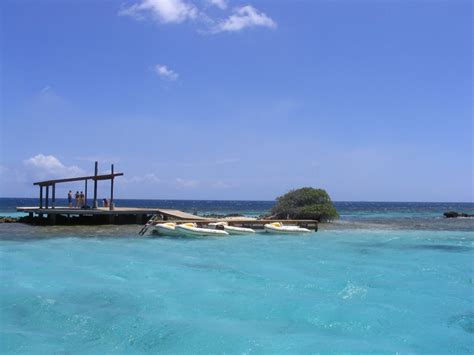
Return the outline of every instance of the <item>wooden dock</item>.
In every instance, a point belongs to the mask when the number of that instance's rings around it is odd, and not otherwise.
[[[275,222],[282,222],[287,225],[296,225],[307,228],[313,229],[317,229],[318,225],[317,221],[313,220],[287,220],[259,219],[248,217],[212,218],[208,218],[173,209],[151,208],[121,207],[116,207],[112,210],[103,207],[86,209],[62,207],[58,207],[51,208],[25,207],[18,207],[15,209],[19,212],[27,213],[31,222],[34,223],[54,225],[55,224],[145,224],[152,216],[158,216],[156,223],[168,221],[175,221],[179,223],[195,223],[201,226],[205,226],[209,223],[215,222],[226,221],[230,225],[249,228],[259,229],[263,228],[264,224]]]
[[[153,216],[158,215],[163,220],[184,220],[195,221],[206,220],[206,218],[181,211],[172,209],[145,208],[127,207],[116,207],[113,209],[101,207],[84,209],[63,207],[58,207],[53,208],[25,207],[16,207],[17,212],[27,213],[32,221],[43,222],[50,224],[62,224],[61,222],[68,224],[72,224],[76,222],[80,224],[88,222],[92,224],[144,224]],[[41,220],[46,219],[46,221]]]
[[[153,216],[156,223],[167,221],[174,221],[178,223],[192,222],[202,226],[215,222],[226,221],[230,225],[252,228],[263,228],[264,224],[275,222],[282,222],[288,225],[296,225],[317,230],[318,222],[314,220],[282,220],[258,219],[246,217],[214,218],[208,218],[173,209],[125,207],[115,207],[114,200],[114,179],[123,175],[123,173],[114,173],[114,167],[112,163],[110,173],[99,175],[98,170],[98,162],[94,164],[94,175],[56,179],[36,182],[32,184],[39,187],[39,207],[16,207],[17,212],[27,213],[28,217],[23,218],[22,222],[53,225],[58,224],[76,225],[89,224],[146,224]],[[84,195],[81,204],[82,208],[61,206],[56,206],[56,185],[67,183],[80,183],[84,183]],[[109,207],[98,207],[97,181],[110,181],[110,199],[106,201]],[[88,206],[88,181],[93,181],[93,191],[92,206]]]

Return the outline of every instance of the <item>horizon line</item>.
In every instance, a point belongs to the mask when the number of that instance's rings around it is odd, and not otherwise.
[[[168,198],[158,198],[154,199],[148,198],[114,198],[114,200],[132,200],[155,201],[228,201],[251,202],[276,202],[276,199],[272,200],[243,199],[182,199],[176,198],[172,199]],[[332,200],[332,202],[336,202],[343,203],[341,202],[356,203],[441,203],[459,203],[474,204],[474,201],[392,201],[388,200],[384,201],[380,200]],[[39,199],[36,197],[0,197],[0,199]],[[56,200],[67,200],[67,198],[61,198],[56,198]]]

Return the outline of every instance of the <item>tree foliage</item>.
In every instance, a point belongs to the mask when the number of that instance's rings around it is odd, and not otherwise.
[[[275,218],[288,219],[314,219],[323,222],[330,221],[339,217],[339,216],[327,192],[323,189],[317,189],[309,187],[305,187],[296,190],[292,190],[282,196],[278,197],[276,205],[272,209],[272,213]]]

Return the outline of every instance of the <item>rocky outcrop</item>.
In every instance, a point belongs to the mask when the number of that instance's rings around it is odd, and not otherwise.
[[[462,213],[454,211],[447,211],[449,212],[445,212],[444,215],[446,218],[450,218],[467,217],[474,217],[474,214],[472,214]]]
[[[18,223],[20,219],[21,218],[11,217],[0,217],[0,223]]]

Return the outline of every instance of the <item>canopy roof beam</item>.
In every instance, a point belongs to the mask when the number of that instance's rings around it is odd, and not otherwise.
[[[68,178],[52,180],[42,181],[38,182],[34,182],[33,185],[46,186],[50,186],[59,183],[63,183],[79,181],[92,180],[96,181],[101,180],[111,180],[118,176],[122,176],[125,174],[121,173],[114,173],[112,174],[96,175],[80,177],[72,178]]]

